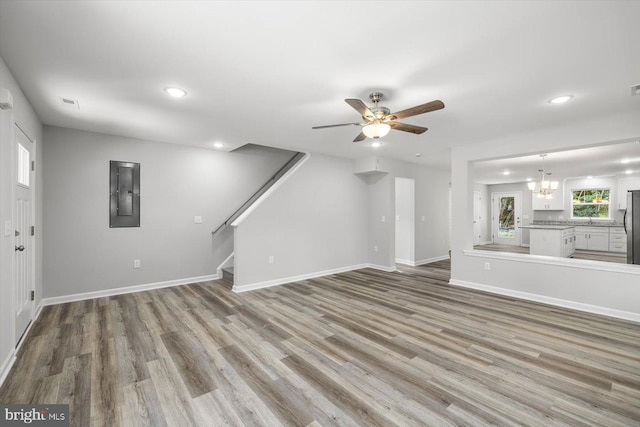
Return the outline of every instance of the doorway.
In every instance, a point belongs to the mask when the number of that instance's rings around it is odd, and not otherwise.
[[[395,178],[395,212],[396,216],[395,227],[395,262],[403,264],[415,265],[415,224],[414,220],[415,212],[415,180],[406,178]]]
[[[520,231],[522,196],[521,192],[506,192],[504,193],[492,193],[492,239],[493,243],[506,245],[517,246],[521,246],[521,229]]]
[[[34,288],[34,241],[32,224],[33,214],[33,199],[34,175],[33,170],[34,144],[17,125],[15,131],[15,165],[13,181],[15,186],[15,198],[14,202],[15,218],[15,240],[14,262],[15,304],[16,321],[15,328],[16,338],[18,343],[26,330],[33,317],[34,305],[32,292]]]

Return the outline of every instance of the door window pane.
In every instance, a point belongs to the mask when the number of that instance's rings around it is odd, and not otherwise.
[[[18,143],[17,164],[17,182],[20,184],[28,187],[30,184],[30,153],[25,147]]]
[[[498,237],[503,238],[515,238],[515,214],[514,209],[515,197],[501,197],[500,200],[499,223]]]

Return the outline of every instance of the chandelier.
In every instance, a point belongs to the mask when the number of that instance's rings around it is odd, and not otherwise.
[[[548,154],[541,154],[540,156],[542,159],[542,169],[537,170],[541,173],[541,178],[539,182],[529,182],[528,187],[533,193],[537,193],[537,198],[551,199],[553,198],[552,193],[557,189],[559,184],[558,181],[551,181],[547,178],[552,174],[548,172],[545,172],[544,163],[544,159]]]

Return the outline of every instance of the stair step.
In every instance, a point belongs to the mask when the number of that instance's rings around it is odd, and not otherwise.
[[[222,278],[228,280],[233,281],[234,273],[234,268],[232,267],[226,267],[222,268]]]

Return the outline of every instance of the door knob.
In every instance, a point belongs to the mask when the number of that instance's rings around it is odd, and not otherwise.
[[[18,246],[16,246],[15,249],[15,251],[20,251],[20,252],[24,251],[25,247],[22,245]]]

